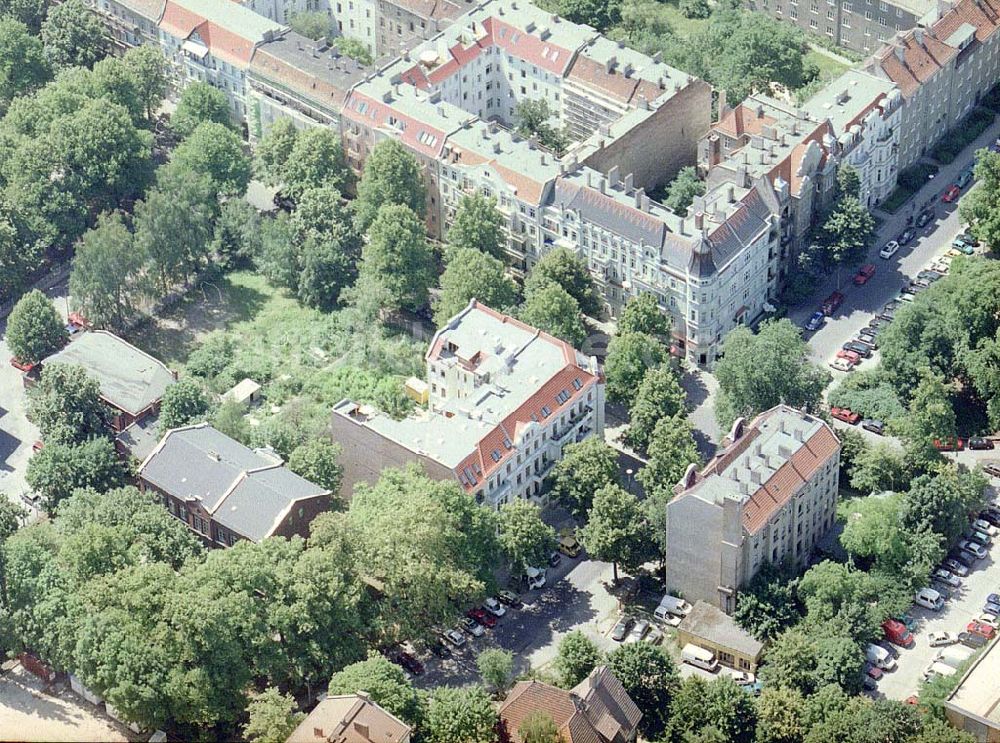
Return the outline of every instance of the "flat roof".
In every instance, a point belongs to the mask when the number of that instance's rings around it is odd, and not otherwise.
[[[837,134],[843,134],[849,125],[855,122],[858,117],[866,114],[880,98],[887,97],[897,88],[892,81],[877,77],[862,70],[852,69],[827,84],[803,104],[802,110],[819,120],[829,119]]]
[[[757,657],[763,649],[763,644],[739,626],[733,618],[714,606],[703,601],[697,601],[689,613],[682,621],[678,628],[679,631],[684,631],[694,636],[736,651],[751,657]]]
[[[61,350],[44,360],[44,364],[56,363],[75,364],[82,366],[88,374],[99,383],[101,396],[112,405],[131,414],[138,414],[161,399],[166,389],[175,382],[174,374],[163,363],[110,332],[99,330],[82,332]]]
[[[275,34],[280,33],[285,27],[231,0],[170,0],[175,4],[243,38],[253,40],[263,40],[268,33]]]
[[[945,704],[955,708],[963,713],[981,718],[995,728],[1000,728],[1000,671],[1000,652],[997,641],[993,641],[967,671]]]

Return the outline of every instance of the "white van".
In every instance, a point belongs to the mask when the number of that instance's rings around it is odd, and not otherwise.
[[[866,658],[869,663],[885,671],[891,671],[895,669],[896,665],[896,661],[886,649],[873,644],[868,644],[865,650]]]
[[[654,612],[654,617],[665,622],[668,614],[681,617],[686,616],[690,611],[692,607],[688,602],[668,594],[663,597]]]
[[[714,672],[718,669],[719,665],[714,653],[704,648],[691,644],[686,644],[681,652],[681,661],[710,672]]]
[[[957,669],[960,665],[971,657],[976,652],[972,649],[961,645],[954,645],[941,650],[936,657],[934,661],[942,663]]]
[[[545,586],[545,571],[534,567],[528,567],[526,569],[529,589],[538,589]]]
[[[939,611],[942,607],[944,603],[943,598],[938,591],[930,588],[923,588],[915,594],[915,603],[925,608],[935,611]]]

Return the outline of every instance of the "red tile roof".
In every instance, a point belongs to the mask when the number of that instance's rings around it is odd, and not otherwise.
[[[922,33],[923,43],[918,42],[912,31],[899,38],[876,54],[876,60],[889,79],[898,85],[903,96],[909,98],[919,89],[920,85],[928,81],[954,57],[957,51],[927,33]]]
[[[507,52],[529,63],[561,77],[564,75],[573,59],[574,50],[564,48],[543,40],[535,33],[527,33],[516,27],[491,16],[482,23],[493,38],[493,42]]]
[[[931,30],[936,38],[944,42],[966,22],[976,27],[976,39],[981,42],[986,41],[1000,26],[1000,0],[960,0],[957,4],[931,26]]]
[[[185,40],[189,39],[195,31],[212,55],[240,68],[248,67],[254,52],[255,42],[229,31],[174,3],[167,0],[163,16],[158,26],[175,37]]]
[[[745,135],[760,135],[764,126],[770,126],[776,123],[776,119],[762,113],[759,117],[753,108],[741,103],[741,104],[732,109],[716,123],[714,129],[736,139]]]
[[[410,149],[428,158],[437,158],[442,150],[447,133],[437,129],[425,123],[401,113],[399,109],[358,91],[352,91],[342,111],[343,116],[364,126],[379,129],[391,129],[398,132],[398,139]],[[398,127],[388,123],[391,118],[405,126],[401,132]]]
[[[567,78],[597,89],[625,104],[631,103],[641,95],[648,101],[653,101],[663,93],[658,85],[638,77],[625,77],[621,72],[621,68],[617,67],[609,72],[603,64],[581,54],[576,56],[576,60],[568,71]]]

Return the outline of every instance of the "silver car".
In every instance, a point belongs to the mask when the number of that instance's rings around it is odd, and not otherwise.
[[[641,619],[636,622],[628,636],[625,640],[625,643],[638,643],[643,639],[650,628],[650,621],[643,619]]]

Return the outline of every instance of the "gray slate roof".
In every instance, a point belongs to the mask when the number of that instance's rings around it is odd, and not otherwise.
[[[279,521],[294,503],[302,499],[327,494],[326,490],[283,467],[280,458],[265,452],[248,448],[205,423],[169,431],[140,468],[140,476],[152,485],[182,500],[197,499],[218,523],[250,539],[259,540],[269,536]]]
[[[716,607],[703,601],[697,601],[687,616],[683,619],[678,629],[700,638],[737,651],[751,657],[757,656],[763,650],[763,644],[754,638],[737,624],[735,620]]]
[[[76,364],[82,366],[88,374],[99,383],[101,396],[111,404],[129,413],[138,414],[162,398],[164,391],[175,382],[173,374],[163,363],[110,332],[97,330],[81,333],[61,350],[44,360],[44,364],[57,363]]]

